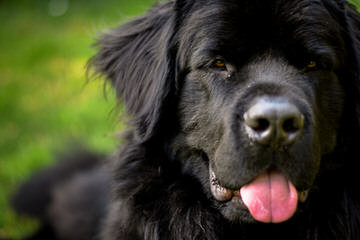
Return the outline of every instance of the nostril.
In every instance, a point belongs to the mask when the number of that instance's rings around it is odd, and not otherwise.
[[[270,120],[265,116],[256,112],[250,110],[250,111],[244,114],[244,118],[246,126],[250,128],[253,131],[260,133],[269,129],[271,124]]]
[[[274,131],[274,123],[261,112],[254,111],[254,109],[250,109],[247,113],[244,114],[245,126],[246,131],[250,138],[261,144],[266,144],[270,141]]]
[[[289,117],[285,119],[279,127],[279,133],[277,141],[282,144],[285,145],[290,144],[296,140],[300,135],[302,131],[303,125],[303,115],[299,114],[292,117]]]
[[[287,133],[294,133],[300,130],[300,127],[298,122],[296,118],[290,118],[288,119],[283,122],[282,129]]]
[[[253,129],[257,132],[263,132],[267,130],[270,126],[270,122],[267,119],[263,118],[259,118],[258,120],[257,118],[256,125],[252,126]]]

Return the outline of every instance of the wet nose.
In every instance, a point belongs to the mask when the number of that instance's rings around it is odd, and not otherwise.
[[[244,115],[245,125],[246,130],[249,137],[258,143],[265,145],[270,145],[275,148],[293,143],[301,134],[304,123],[304,117],[296,106],[284,99],[274,99],[267,98],[258,100],[254,105],[253,104]]]

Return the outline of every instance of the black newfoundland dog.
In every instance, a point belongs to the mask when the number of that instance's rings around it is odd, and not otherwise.
[[[20,188],[14,198],[14,205],[19,213],[39,217],[45,225],[33,238],[87,240],[92,239],[115,240],[196,240],[234,239],[253,240],[260,239],[297,240],[360,240],[360,175],[358,166],[360,141],[360,16],[352,5],[343,0],[176,0],[157,4],[146,14],[103,35],[98,42],[98,52],[90,62],[90,68],[111,82],[131,118],[131,130],[127,133],[121,150],[111,158],[110,168],[96,157],[85,153],[72,156],[51,169],[44,170]]]

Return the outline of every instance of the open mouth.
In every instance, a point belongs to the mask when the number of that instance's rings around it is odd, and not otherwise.
[[[212,194],[216,200],[223,202],[231,201],[234,206],[239,209],[248,210],[255,220],[266,223],[278,223],[283,222],[291,218],[296,211],[298,202],[305,202],[308,196],[309,190],[301,191],[296,190],[295,186],[279,171],[273,170],[264,173],[260,175],[251,182],[236,190],[228,189],[220,185],[213,170],[210,167],[210,185]]]

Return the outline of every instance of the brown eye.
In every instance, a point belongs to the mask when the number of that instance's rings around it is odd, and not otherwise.
[[[312,69],[316,68],[317,64],[315,61],[310,61],[306,67],[306,68],[311,69]]]
[[[305,66],[303,70],[304,72],[309,71],[316,70],[317,68],[317,63],[314,61],[309,61],[306,66]]]
[[[220,69],[225,69],[226,67],[226,65],[224,61],[220,59],[216,59],[212,65],[213,68]]]

